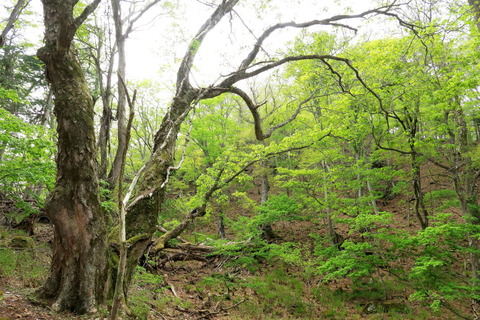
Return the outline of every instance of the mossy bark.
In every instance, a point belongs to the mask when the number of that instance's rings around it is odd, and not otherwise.
[[[154,150],[147,164],[139,183],[139,188],[127,210],[126,219],[126,234],[129,245],[124,287],[128,289],[138,262],[151,242],[153,234],[156,230],[158,216],[161,211],[161,207],[165,197],[165,193],[164,182],[166,181],[169,167],[173,165],[174,152],[178,133],[181,125],[191,107],[191,103],[196,95],[187,93],[187,100],[173,102],[166,116],[163,120],[162,124],[156,135]]]
[[[73,8],[76,1],[53,1],[43,0],[45,15],[45,46],[38,51],[38,56],[46,65],[47,79],[51,85],[54,93],[54,110],[57,121],[58,145],[56,186],[47,199],[46,212],[54,227],[53,254],[50,272],[46,282],[38,291],[40,297],[50,300],[54,310],[66,310],[81,314],[94,311],[98,303],[102,302],[106,291],[106,278],[107,256],[105,216],[100,204],[95,139],[93,101],[89,93],[83,72],[72,45],[73,36],[79,21],[73,17]]]

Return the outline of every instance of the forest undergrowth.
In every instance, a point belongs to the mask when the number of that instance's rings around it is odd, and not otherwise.
[[[179,241],[175,241],[159,255],[147,255],[138,266],[129,294],[127,307],[122,312],[124,318],[131,319],[456,319],[469,314],[469,300],[456,299],[448,300],[448,310],[444,305],[432,306],[432,300],[412,298],[418,290],[413,280],[404,276],[416,264],[414,255],[381,262],[391,265],[374,265],[374,271],[358,276],[332,276],[328,272],[321,275],[315,262],[322,243],[328,248],[323,239],[328,238],[326,222],[320,220],[316,222],[296,220],[277,222],[272,226],[277,236],[268,243],[251,243],[246,246],[226,240],[222,244],[231,243],[233,249],[215,249],[213,245],[216,231],[212,219],[207,217],[190,228]],[[48,272],[53,231],[47,220],[35,222],[33,235],[5,225],[0,228],[0,319],[90,319],[89,316],[76,316],[69,314],[58,314],[41,305],[33,297],[34,290],[43,283]],[[420,229],[412,214],[408,198],[400,195],[380,202],[380,209],[393,213],[393,218],[389,223],[389,229],[414,235]],[[448,267],[454,270],[466,269],[468,264],[466,257],[459,257]],[[249,215],[246,211],[235,205],[226,209],[227,216]],[[369,258],[382,251],[388,252],[391,248],[380,245],[371,252],[363,247],[362,252]],[[441,183],[427,182],[431,193],[442,189]],[[106,307],[95,315],[95,319],[107,318],[108,312]],[[349,226],[339,224],[338,234],[349,234]],[[258,188],[253,188],[248,193],[253,199],[260,194]],[[350,233],[351,239],[360,244],[362,235]],[[13,208],[4,205],[2,214],[7,217]],[[227,236],[233,236],[233,230],[227,228]],[[360,257],[356,270],[361,271]],[[440,273],[436,281],[442,281]],[[285,250],[285,243],[291,251]]]

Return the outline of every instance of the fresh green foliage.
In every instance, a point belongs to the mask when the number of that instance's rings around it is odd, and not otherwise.
[[[303,297],[304,291],[304,285],[303,281],[289,274],[282,268],[278,268],[266,273],[262,276],[254,277],[242,285],[251,289],[258,295],[263,298],[258,306],[251,303],[241,306],[240,312],[244,313],[250,317],[255,318],[262,318],[262,315],[268,314],[274,317],[282,318],[286,317],[303,318],[303,319],[314,316],[310,303],[304,301]]]
[[[46,194],[53,186],[55,175],[55,169],[54,158],[55,149],[54,144],[51,140],[51,134],[44,127],[28,124],[4,109],[0,109],[0,194],[9,199],[14,199],[17,204],[17,208],[25,215],[32,213],[33,208],[26,202],[22,199],[29,198],[42,202]]]
[[[150,318],[149,317],[151,307],[149,302],[152,298],[152,293],[156,293],[160,292],[163,285],[163,280],[162,276],[156,275],[151,273],[147,271],[143,267],[137,266],[133,281],[135,285],[131,290],[129,302],[130,308],[136,319],[142,320]]]
[[[33,239],[27,236],[22,232],[7,231],[2,227],[0,233],[0,280],[2,280],[2,287],[7,288],[14,285],[20,281],[24,287],[34,288],[40,285],[45,278],[48,272],[45,266],[49,259],[48,254],[48,249],[45,245],[36,246]]]
[[[207,275],[197,282],[188,279],[185,291],[216,302],[241,302],[232,292],[245,290],[252,298],[237,306],[244,319],[324,318],[329,319],[362,318],[371,313],[371,319],[429,318],[415,311],[425,305],[440,313],[444,306],[459,305],[465,310],[472,299],[480,300],[479,280],[470,265],[480,266],[480,245],[478,185],[480,162],[480,110],[479,35],[468,9],[457,1],[416,1],[391,7],[406,27],[392,33],[353,38],[338,30],[348,31],[341,22],[332,30],[305,29],[286,48],[270,53],[268,41],[262,44],[268,62],[259,57],[241,76],[288,56],[298,56],[258,82],[244,82],[240,87],[250,96],[253,105],[245,106],[246,98],[226,93],[212,99],[196,99],[178,134],[172,165],[183,164],[170,172],[157,222],[169,231],[185,222],[189,224],[182,237],[168,242],[171,247],[184,241],[214,247],[210,257],[221,272]],[[31,43],[15,38],[0,49],[0,198],[12,203],[6,222],[13,222],[38,211],[55,181],[55,135],[45,127],[29,123],[51,124],[42,64],[29,51]],[[153,151],[155,133],[162,124],[167,110],[163,92],[174,89],[161,81],[143,80],[132,85],[138,89],[124,184],[129,184]],[[159,275],[138,267],[128,305],[138,319],[147,319],[152,311],[174,305],[199,309],[186,298],[164,293],[173,288]],[[96,24],[84,24],[76,33],[79,59],[86,63],[85,72],[93,96],[97,98],[106,82],[109,33]],[[28,248],[22,250],[3,244],[0,250],[0,277],[20,277],[38,284],[45,272],[31,266],[34,257],[27,239]],[[100,196],[103,208],[114,218],[117,205],[114,192],[101,180]],[[273,4],[271,0],[252,3],[259,15]],[[281,236],[267,240],[262,229],[270,225]],[[111,158],[117,144],[114,124],[109,145]],[[195,208],[206,209],[197,220],[188,215]],[[81,1],[73,8],[77,17],[85,8],[87,3]],[[256,141],[260,128],[264,134],[275,128],[267,139]],[[189,52],[197,53],[202,42],[192,41]],[[171,10],[182,3],[166,2],[163,8]],[[393,301],[390,297],[396,293],[411,300]],[[257,111],[257,128],[253,127],[251,111]],[[221,227],[227,230],[225,239],[218,235]],[[323,55],[323,59],[305,59],[311,55]],[[264,194],[267,179],[269,183],[267,202]],[[185,267],[188,261],[171,261]],[[231,25],[233,31],[237,18],[232,16]],[[114,101],[104,107],[115,109]],[[382,14],[368,17],[381,20]],[[19,27],[28,23],[20,19]]]

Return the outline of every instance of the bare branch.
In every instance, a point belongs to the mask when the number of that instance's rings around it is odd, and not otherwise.
[[[205,37],[219,22],[226,14],[232,10],[239,0],[223,0],[221,4],[217,8],[193,38],[189,45],[187,52],[183,58],[177,74],[177,93],[183,91],[191,86],[189,82],[189,74],[193,64],[196,55]]]
[[[14,7],[9,17],[6,25],[0,36],[0,49],[6,42],[6,37],[9,31],[13,28],[15,23],[18,19],[22,10],[27,6],[30,0],[28,2],[25,0],[18,0],[18,1]]]
[[[126,207],[128,202],[129,201],[135,187],[141,175],[146,167],[144,164],[136,174],[133,180],[130,185],[128,190],[124,197],[123,202],[124,207]]]
[[[302,101],[298,104],[297,108],[295,111],[289,118],[282,122],[270,128],[264,136],[264,138],[267,138],[271,136],[274,131],[278,129],[283,127],[291,122],[296,119],[296,118],[305,104],[315,98],[318,91],[318,89],[317,89],[306,99]]]
[[[282,29],[289,27],[294,28],[307,28],[313,26],[326,25],[335,26],[339,26],[347,28],[356,31],[356,29],[343,24],[337,23],[337,21],[360,18],[366,17],[370,15],[387,14],[387,10],[391,9],[393,5],[385,6],[370,10],[365,11],[361,13],[352,15],[339,15],[331,17],[326,19],[320,20],[314,20],[302,23],[290,22],[283,23],[279,23],[271,27],[264,31],[262,35],[259,37],[252,50],[247,57],[241,64],[238,71],[242,71],[247,69],[251,64],[257,56],[261,48],[263,43],[273,32],[277,30]]]
[[[246,104],[252,115],[254,123],[254,127],[256,138],[257,140],[261,141],[265,139],[261,126],[261,120],[260,116],[258,112],[258,108],[259,106],[254,104],[253,100],[248,96],[248,94],[239,88],[233,87],[232,87],[228,89],[228,92],[233,93],[239,96]]]
[[[265,63],[260,67],[250,72],[246,72],[245,70],[232,73],[218,85],[218,87],[227,88],[238,82],[258,75],[269,70],[271,70],[287,63],[292,62],[306,60],[321,60],[322,62],[326,60],[332,60],[341,61],[345,63],[349,62],[348,59],[335,56],[331,55],[299,55],[297,56],[290,56],[274,61]],[[259,63],[255,65],[261,65]]]
[[[88,17],[91,13],[93,13],[101,1],[102,0],[94,0],[92,3],[85,7],[85,8],[81,14],[76,18],[75,19],[74,26],[75,24],[75,29],[79,29],[78,28]]]
[[[190,121],[190,126],[185,138],[185,143],[183,148],[182,155],[181,159],[178,165],[173,167],[173,166],[168,167],[166,177],[160,188],[164,188],[169,181],[170,175],[172,170],[179,170],[183,164],[184,160],[185,160],[186,150],[190,139],[190,135],[193,127],[193,123],[194,122]]]
[[[161,1],[162,0],[154,0],[138,12],[136,14],[129,22],[128,26],[124,34],[126,38],[132,32],[134,24],[151,8]]]

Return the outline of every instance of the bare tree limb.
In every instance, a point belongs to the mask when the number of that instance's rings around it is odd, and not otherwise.
[[[125,32],[125,36],[128,37],[129,34],[133,31],[133,27],[136,22],[151,8],[161,1],[162,0],[154,0],[143,8],[138,12],[136,14],[130,21],[127,28]]]
[[[85,8],[81,14],[76,18],[74,23],[76,29],[86,20],[91,13],[93,13],[101,1],[102,0],[94,0],[92,3],[85,7]]]
[[[316,97],[316,93],[318,92],[318,89],[313,91],[311,95],[306,99],[302,101],[298,104],[297,108],[293,114],[287,119],[280,123],[270,128],[264,136],[264,138],[267,138],[271,136],[274,131],[278,129],[283,127],[291,122],[296,119],[296,118],[302,109],[304,105]]]
[[[30,0],[28,2],[25,0],[18,0],[18,1],[14,7],[8,19],[7,23],[0,36],[0,48],[3,47],[6,42],[6,38],[9,31],[13,28],[15,23],[18,19],[22,10],[27,6]]]
[[[387,14],[393,5],[384,6],[374,9],[365,11],[361,13],[352,15],[339,15],[331,17],[326,19],[320,20],[312,20],[307,22],[299,23],[293,22],[279,23],[271,27],[264,31],[262,35],[259,37],[252,50],[248,55],[246,59],[240,64],[238,71],[243,71],[247,69],[251,64],[257,56],[261,48],[263,43],[273,32],[277,30],[282,29],[289,27],[294,28],[307,28],[313,26],[323,25],[340,26],[356,31],[356,29],[345,25],[337,23],[337,21],[360,18],[364,18],[371,15]]]
[[[226,13],[230,12],[239,0],[223,0],[221,4],[217,8],[207,21],[202,26],[189,44],[187,53],[182,60],[181,64],[178,71],[177,78],[177,92],[183,92],[191,87],[189,80],[189,74],[193,65],[193,62],[198,51],[205,37],[220,21]]]

